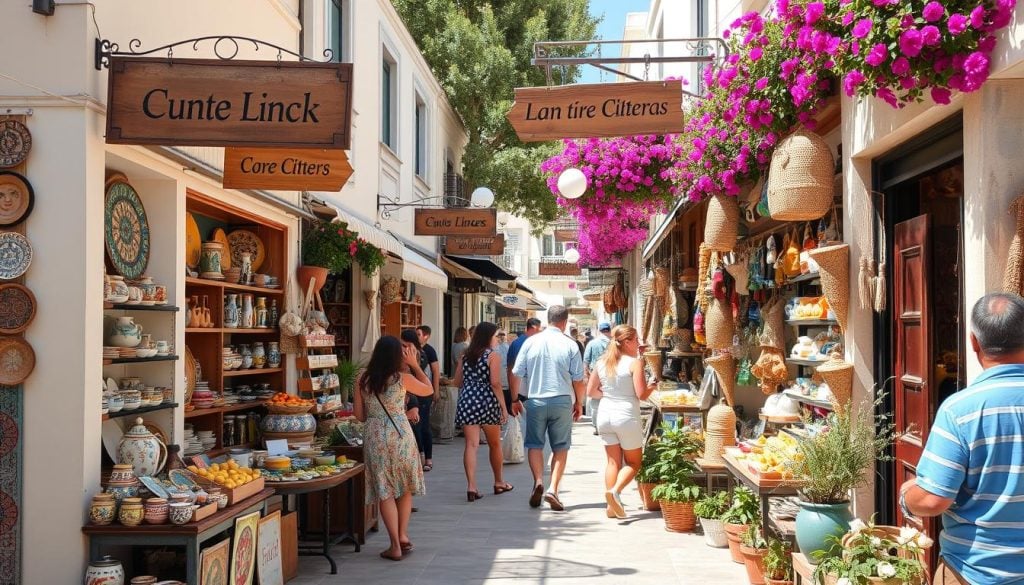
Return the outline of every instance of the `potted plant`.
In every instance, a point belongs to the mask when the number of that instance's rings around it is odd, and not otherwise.
[[[358,375],[364,364],[346,359],[341,359],[335,369],[335,374],[339,377],[340,388],[339,392],[343,403],[350,402],[353,391],[357,382]]]
[[[705,543],[708,547],[723,548],[729,546],[721,518],[729,508],[728,492],[722,491],[712,494],[707,494],[694,505],[694,512],[700,521],[704,535]]]
[[[324,222],[314,222],[304,233],[302,247],[302,265],[296,270],[301,290],[305,291],[309,285],[310,279],[315,279],[314,290],[316,293],[324,286],[328,273],[341,274],[351,265],[357,249],[356,238],[357,234],[348,230],[346,223]]]
[[[745,563],[740,549],[740,537],[746,531],[748,526],[759,523],[760,502],[758,497],[749,489],[741,486],[734,490],[732,503],[730,507],[722,517],[732,560],[736,563]]]
[[[654,439],[647,444],[643,451],[642,456],[641,466],[637,473],[636,478],[644,509],[650,511],[660,510],[660,503],[650,495],[652,491],[662,481],[657,464],[659,456],[657,439]]]
[[[877,526],[872,523],[865,524],[859,520],[851,522],[851,530],[842,537],[830,537],[831,542],[842,549],[842,554],[822,560],[814,570],[814,582],[819,583],[866,583],[890,585],[904,584],[919,585],[926,582],[925,569],[925,552],[932,544],[931,539],[910,527]]]
[[[666,529],[675,532],[690,532],[694,530],[697,524],[694,512],[694,503],[700,498],[701,490],[692,480],[691,472],[681,472],[679,476],[673,480],[659,485],[652,490],[652,496],[659,501]]]
[[[851,491],[864,483],[875,461],[888,459],[885,450],[892,443],[893,425],[880,416],[876,417],[871,411],[871,405],[863,405],[857,410],[850,404],[837,406],[825,419],[825,426],[813,436],[799,443],[797,454],[790,462],[794,475],[802,483],[799,513],[796,519],[796,537],[799,549],[811,558],[821,559],[838,554],[838,548],[829,544],[847,532],[853,517],[849,507]]]
[[[696,526],[696,518],[693,511],[693,504],[699,499],[701,492],[693,480],[693,476],[700,471],[694,460],[703,446],[699,437],[687,429],[664,425],[661,430],[661,436],[657,443],[657,461],[652,465],[654,475],[664,482],[653,489],[651,495],[660,502],[667,530],[685,532],[692,531]]]
[[[763,539],[759,524],[750,524],[744,532],[741,538],[741,545],[740,550],[743,557],[748,579],[751,585],[764,585],[765,581],[763,560],[768,550],[768,543]]]
[[[764,575],[766,585],[792,585],[793,581],[792,550],[789,543],[778,539],[770,538],[767,544],[767,549],[763,558]]]

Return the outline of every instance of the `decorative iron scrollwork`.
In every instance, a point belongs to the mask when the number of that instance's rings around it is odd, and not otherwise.
[[[281,62],[286,54],[302,61],[318,61],[272,43],[248,37],[229,35],[209,35],[180,41],[142,51],[142,41],[138,39],[131,39],[128,44],[128,51],[122,53],[118,44],[109,40],[96,38],[95,43],[95,69],[100,70],[109,66],[111,56],[143,56],[165,52],[169,61],[174,60],[174,48],[191,45],[193,52],[199,52],[204,42],[212,42],[213,55],[222,60],[231,60],[237,57],[241,49],[240,43],[251,43],[254,51],[258,51],[264,46],[276,51],[276,60]],[[328,48],[322,52],[323,59],[319,62],[334,62],[334,52]]]

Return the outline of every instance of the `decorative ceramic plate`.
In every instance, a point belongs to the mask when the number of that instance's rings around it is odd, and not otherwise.
[[[36,316],[36,302],[33,293],[25,286],[14,283],[0,284],[0,334],[16,334],[25,330]]]
[[[184,369],[185,371],[185,404],[190,404],[192,399],[198,377],[197,367],[197,363],[188,346],[186,344]]]
[[[221,266],[222,272],[232,268],[231,246],[226,232],[221,228],[215,228],[211,236],[211,241],[222,243],[223,250],[230,253],[221,253]]]
[[[159,480],[150,476],[139,476],[138,479],[154,496],[166,499],[169,495],[167,490]]]
[[[34,191],[26,177],[11,171],[0,171],[0,227],[12,226],[22,222],[28,217],[34,207]]]
[[[137,193],[127,182],[117,180],[110,183],[107,190],[105,206],[105,242],[107,255],[116,271],[127,279],[138,279],[143,275],[148,264],[150,249],[150,230],[144,207]]]
[[[201,255],[201,237],[198,225],[194,217],[191,213],[186,213],[186,264],[189,269],[195,270],[199,266]]]
[[[24,235],[13,232],[1,232],[0,237],[0,279],[9,280],[19,278],[27,271],[32,261],[33,253],[31,245]]]
[[[120,441],[125,431],[120,425],[120,418],[112,418],[102,422],[101,433],[102,443],[109,457],[115,462],[119,462],[119,449]]]
[[[186,471],[179,469],[175,469],[168,472],[168,478],[176,487],[191,489],[197,487],[197,484],[191,479]]]
[[[253,232],[246,230],[235,230],[228,235],[228,241],[230,245],[231,257],[232,264],[242,267],[241,254],[247,252],[251,254],[251,264],[253,274],[257,273],[265,260],[265,248],[261,239]]]
[[[22,383],[31,373],[34,369],[35,363],[35,355],[31,346],[23,339],[19,337],[0,338],[0,384],[12,386]]]
[[[0,121],[0,167],[12,167],[20,164],[25,161],[32,146],[31,134],[26,126],[19,121],[13,120]]]

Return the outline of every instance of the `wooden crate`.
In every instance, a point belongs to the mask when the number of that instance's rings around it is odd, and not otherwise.
[[[198,522],[213,515],[218,509],[216,501],[201,506],[193,511],[192,522]]]
[[[261,477],[242,486],[227,490],[226,491],[229,497],[229,505],[233,505],[262,491],[265,486],[265,478]]]

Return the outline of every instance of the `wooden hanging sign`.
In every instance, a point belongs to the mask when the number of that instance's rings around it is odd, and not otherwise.
[[[556,229],[553,232],[554,241],[559,243],[572,242],[576,242],[578,239],[578,230]]]
[[[110,57],[106,143],[208,146],[262,146],[346,149],[350,147],[352,87],[352,64],[329,63],[126,57]]]
[[[505,244],[505,238],[504,234],[497,234],[492,237],[470,237],[454,236],[446,238],[445,243],[445,253],[452,255],[478,255],[495,256],[504,254]]]
[[[344,150],[334,149],[252,148],[229,147],[224,150],[223,183],[224,188],[242,189],[340,191],[353,173]]]
[[[582,274],[581,268],[578,264],[565,262],[539,262],[538,267],[538,274],[544,276],[574,276]]]
[[[663,134],[683,131],[682,92],[680,82],[652,81],[644,82],[570,85],[568,86],[519,88],[515,89],[515,102],[507,116],[521,141],[528,142],[557,140],[565,138],[607,137],[628,136],[640,134]]]
[[[418,208],[415,211],[415,220],[414,231],[415,235],[492,237],[496,235],[497,217],[497,211],[493,208],[458,208],[440,209]]]

